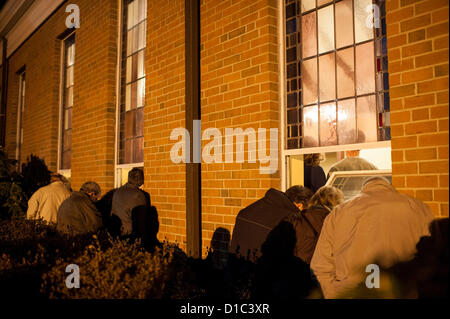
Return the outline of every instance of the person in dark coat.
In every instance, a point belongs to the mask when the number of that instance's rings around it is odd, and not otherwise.
[[[57,230],[64,232],[73,234],[73,235],[97,231],[102,225],[102,215],[97,209],[94,203],[97,201],[101,193],[100,186],[94,182],[90,181],[83,184],[79,192],[73,192],[70,197],[63,201],[58,210],[57,217]]]
[[[299,213],[299,209],[304,206],[312,195],[310,190],[301,186],[293,186],[284,193],[278,190],[272,188],[268,190],[263,198],[240,211],[237,215],[230,248],[230,253],[235,253],[249,259],[251,261],[256,261],[261,255],[261,248],[269,233],[287,216],[292,213]]]
[[[113,216],[117,216],[121,222],[121,235],[131,235],[133,227],[132,212],[139,210],[145,211],[151,204],[150,195],[147,196],[139,187],[144,184],[144,177],[143,170],[139,168],[133,168],[128,174],[128,182],[124,185],[117,189],[114,193],[112,201],[112,207],[111,211]]]
[[[304,157],[304,186],[310,189],[314,193],[321,187],[325,185],[327,180],[325,173],[323,169],[320,165],[320,162],[322,158],[321,154],[317,153],[312,154],[306,154]]]

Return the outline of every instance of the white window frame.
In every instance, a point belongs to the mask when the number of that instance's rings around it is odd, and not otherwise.
[[[114,162],[114,186],[115,188],[119,187],[124,184],[121,177],[121,169],[131,169],[135,167],[144,168],[144,162],[139,163],[119,164],[119,155],[120,123],[121,84],[122,66],[121,68],[122,56],[122,47],[123,43],[122,39],[123,35],[122,33],[123,23],[123,6],[124,0],[118,0],[118,10],[120,18],[118,24],[117,42],[118,44],[117,48],[116,89],[116,112],[115,135]]]
[[[278,32],[279,62],[279,102],[280,122],[279,126],[281,143],[280,142],[281,154],[281,190],[286,191],[288,184],[288,179],[290,170],[289,163],[289,156],[296,155],[300,155],[314,153],[321,153],[345,151],[358,149],[359,150],[391,147],[391,140],[365,143],[361,143],[342,145],[294,149],[286,149],[286,144],[285,135],[286,125],[285,121],[286,117],[286,86],[285,81],[286,71],[286,59],[285,54],[286,50],[285,37],[285,13],[284,0],[278,0]]]
[[[65,66],[65,41],[70,37],[76,33],[72,32],[60,40],[61,45],[60,56],[60,70],[59,101],[58,134],[57,165],[57,172],[65,177],[70,179],[71,175],[71,169],[61,169],[62,151],[61,153],[62,143],[62,133],[64,101]]]
[[[21,162],[20,164],[23,139],[23,124],[24,102],[26,86],[26,72],[24,69],[19,75],[19,92],[17,110],[17,115],[16,138],[16,150],[15,155],[17,162],[18,170],[21,171]]]

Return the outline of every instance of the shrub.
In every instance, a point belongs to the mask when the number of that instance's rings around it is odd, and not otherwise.
[[[103,251],[97,242],[88,246],[80,257],[71,259],[59,259],[51,271],[43,275],[42,293],[52,298],[90,298],[101,299],[106,298],[110,299],[125,298],[129,299],[156,298],[193,298],[196,294],[195,285],[191,285],[186,275],[189,271],[188,258],[176,246],[167,244],[157,247],[153,253],[146,252],[139,242],[131,243],[125,240],[111,239],[111,247]],[[67,264],[75,264],[79,266],[80,272],[80,289],[67,289],[64,278],[68,275],[65,271]]]
[[[16,172],[15,166],[16,164],[16,160],[9,159],[7,153],[0,147],[0,219],[23,218],[25,217],[27,205],[27,199],[22,189],[22,176]]]
[[[44,160],[32,154],[28,158],[26,163],[22,164],[23,188],[28,200],[32,195],[32,194],[40,188],[49,184],[50,182],[50,172],[47,167]]]

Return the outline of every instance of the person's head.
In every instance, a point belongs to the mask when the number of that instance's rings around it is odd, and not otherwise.
[[[139,187],[144,184],[144,174],[142,169],[136,167],[129,171],[128,176],[128,183],[129,183],[138,187]]]
[[[51,173],[50,178],[50,183],[56,182],[59,181],[63,182],[64,180],[64,179],[63,175],[62,175],[58,173]]]
[[[99,185],[95,182],[91,181],[87,181],[89,182],[86,182],[81,186],[80,191],[81,192],[89,196],[91,200],[95,202],[96,201],[98,200],[101,194],[101,189]]]
[[[331,186],[323,186],[318,189],[316,193],[310,198],[308,205],[309,207],[314,206],[320,205],[322,206],[326,206],[331,209],[340,204],[344,201],[344,196],[343,192],[339,189],[335,187]]]
[[[370,176],[372,177],[368,177],[363,181],[362,186],[363,187],[365,187],[367,184],[378,181],[381,181],[387,184],[391,185],[391,182],[386,178],[382,176]]]
[[[312,154],[305,154],[304,157],[304,161],[306,165],[311,166],[319,166],[319,165],[323,158],[321,154],[319,153],[314,153]]]
[[[351,151],[346,151],[346,156],[349,157],[359,157],[360,151],[358,150],[349,150]]]
[[[311,190],[308,188],[303,186],[297,185],[290,187],[285,193],[288,198],[300,209],[298,210],[303,210],[306,206],[306,205],[313,194]]]

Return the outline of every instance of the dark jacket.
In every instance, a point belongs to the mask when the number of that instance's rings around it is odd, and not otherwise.
[[[57,217],[57,230],[64,232],[68,232],[74,234],[78,234],[97,231],[102,225],[102,218],[101,214],[88,196],[84,193],[74,191],[70,197],[63,201],[58,210]]]
[[[132,211],[137,207],[141,207],[145,210],[149,206],[151,205],[150,200],[150,196],[146,197],[143,191],[136,186],[127,182],[126,184],[121,187],[115,191],[112,201],[112,208],[111,210],[112,214],[117,216],[121,220],[122,228],[121,226],[122,235],[127,235],[131,234],[132,230]]]
[[[304,210],[300,213],[293,213],[287,216],[284,220],[292,224],[296,234],[296,243],[294,251],[295,256],[301,259],[308,264],[310,264],[322,227],[325,218],[330,212],[330,210],[323,206],[313,206]]]
[[[321,187],[325,185],[327,180],[325,173],[322,167],[320,166],[310,166],[305,164],[304,167],[304,186],[308,188],[314,193]]]
[[[298,209],[290,199],[282,192],[272,188],[266,192],[264,197],[247,207],[241,210],[237,215],[230,248],[231,253],[237,253],[254,261],[261,256],[261,248],[269,233],[287,216],[292,213],[299,213]]]

